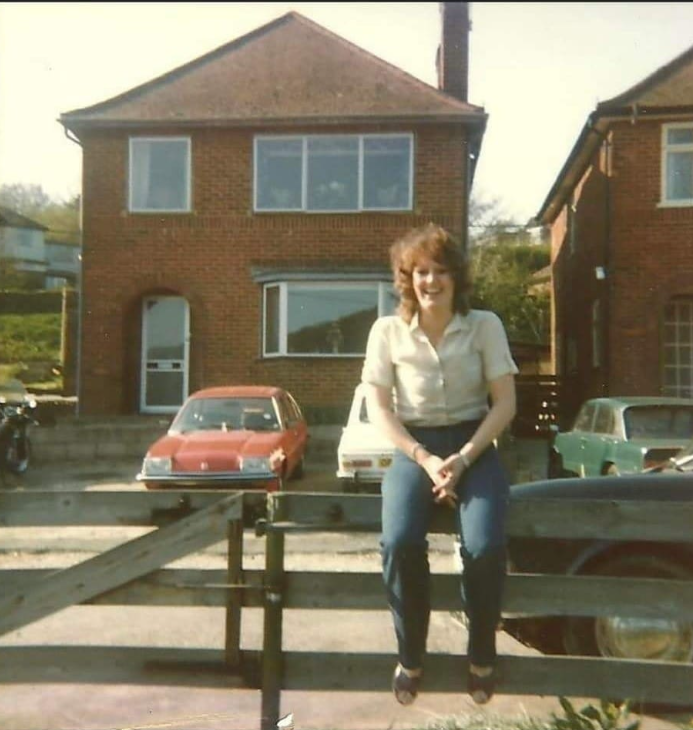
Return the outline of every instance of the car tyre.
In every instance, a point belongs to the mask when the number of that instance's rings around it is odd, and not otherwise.
[[[295,467],[291,475],[291,479],[300,479],[304,476],[305,472],[305,455],[302,455],[300,460]]]
[[[11,473],[17,475],[25,474],[28,469],[31,457],[31,444],[28,438],[24,438],[20,443],[13,441],[7,446],[5,457],[5,462],[7,470]]]
[[[603,475],[610,476],[620,476],[620,472],[617,466],[613,463],[609,463],[603,470]]]
[[[563,644],[567,653],[585,656],[598,656],[628,659],[646,659],[654,661],[664,661],[693,662],[693,622],[679,621],[655,621],[610,616],[593,618],[569,617],[565,620],[563,631]],[[667,555],[640,552],[607,556],[580,572],[584,574],[627,577],[685,579],[693,579],[693,570]]]

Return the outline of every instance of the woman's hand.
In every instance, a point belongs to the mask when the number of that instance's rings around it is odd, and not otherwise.
[[[440,504],[454,508],[457,502],[457,496],[455,492],[456,479],[453,479],[449,467],[445,466],[449,459],[444,461],[438,456],[429,454],[425,459],[420,462],[420,466],[424,469],[433,483],[432,488],[435,503]]]
[[[457,495],[455,489],[469,461],[458,452],[455,452],[444,460],[440,460],[437,472],[437,477],[434,481],[433,491],[436,503],[443,503],[454,508],[457,502]]]

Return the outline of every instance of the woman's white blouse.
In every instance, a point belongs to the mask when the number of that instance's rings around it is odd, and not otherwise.
[[[394,405],[397,416],[404,424],[434,426],[453,424],[460,421],[482,419],[488,411],[488,383],[502,375],[518,373],[518,369],[512,358],[503,324],[495,313],[482,310],[470,310],[466,316],[456,313],[446,329],[437,349],[433,347],[419,325],[417,314],[408,325],[399,315],[377,318],[370,331],[362,374],[362,382],[394,390]]]

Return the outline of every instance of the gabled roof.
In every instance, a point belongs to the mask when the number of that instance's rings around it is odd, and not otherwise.
[[[9,208],[0,205],[0,226],[47,231],[47,227],[27,217],[20,214]]]
[[[623,93],[598,104],[594,111],[589,115],[585,125],[540,210],[533,219],[532,223],[547,224],[555,219],[568,196],[587,168],[611,121],[617,118],[645,118],[655,115],[693,113],[693,45],[690,48]]]
[[[277,125],[289,123],[336,123],[410,119],[474,123],[483,126],[486,118],[483,108],[460,101],[378,58],[295,12],[289,13],[201,57],[131,90],[96,105],[61,114],[60,123],[78,133],[83,128],[161,125]]]

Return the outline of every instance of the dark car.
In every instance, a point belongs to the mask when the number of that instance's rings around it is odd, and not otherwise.
[[[632,618],[625,616],[577,617],[511,617],[504,622],[505,629],[524,643],[546,653],[689,662],[693,661],[693,622],[655,616],[647,618]],[[693,580],[693,542],[649,542],[645,540],[620,541],[555,538],[513,537],[508,542],[509,567],[511,573],[541,573],[567,575],[589,575]],[[615,479],[607,477],[562,479],[515,485],[511,491],[512,499],[582,499],[611,501],[640,500],[664,502],[693,502],[693,475],[672,473],[633,474]]]

